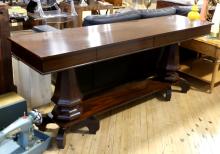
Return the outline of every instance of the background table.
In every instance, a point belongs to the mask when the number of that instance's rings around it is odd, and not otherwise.
[[[181,65],[181,67],[180,71],[194,77],[206,82],[210,84],[210,92],[212,92],[215,84],[219,82],[220,82],[220,74],[219,70],[220,58],[220,40],[218,39],[210,38],[207,36],[203,36],[205,37],[201,37],[188,41],[180,43],[182,47],[195,51],[204,55],[206,56],[200,56],[196,59],[193,59],[186,62]]]
[[[43,25],[49,25],[54,27],[58,29],[70,28],[77,27],[78,25],[78,18],[76,16],[72,16],[68,13],[66,12],[62,12],[60,13],[65,15],[63,16],[56,16],[48,18],[44,18],[35,13],[28,13],[28,15],[29,19],[25,22],[24,23],[23,27],[25,28],[23,29],[30,29],[34,27],[32,26]],[[50,14],[50,11],[45,11],[45,14]],[[56,15],[56,11],[51,11],[52,13]]]
[[[82,26],[82,21],[83,21],[82,19],[83,11],[87,11],[98,10],[98,11],[103,10],[110,10],[110,14],[114,13],[113,12],[113,5],[107,2],[95,1],[97,2],[87,5],[85,5],[75,4],[75,9],[78,15],[78,25],[79,27]],[[61,10],[65,12],[71,12],[71,8],[69,4],[65,2],[61,2],[60,5]]]

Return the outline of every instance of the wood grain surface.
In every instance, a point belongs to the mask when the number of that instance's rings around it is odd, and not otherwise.
[[[148,80],[148,79],[146,80],[133,82],[122,85],[109,90],[96,95],[96,96],[83,100],[80,105],[83,106],[83,112],[81,116],[73,121],[69,122],[56,120],[57,124],[63,128],[67,128],[88,118],[88,117],[92,117],[94,115],[99,115],[110,110],[117,108],[120,106],[133,102],[137,100],[140,100],[150,96],[156,93],[161,93],[162,91],[166,92],[165,91],[170,89],[170,85],[169,83],[165,83],[163,84],[157,81]]]
[[[44,154],[125,154],[203,154],[219,154],[220,136],[220,102],[219,104],[220,97],[219,93],[220,89],[220,85],[214,89],[212,94],[203,92],[210,88],[209,86],[200,81],[191,78],[190,82],[192,87],[191,88],[186,95],[175,91],[170,102],[162,102],[156,98],[148,99],[145,101],[137,101],[136,103],[124,106],[115,110],[109,112],[99,117],[100,121],[100,129],[95,135],[91,134],[88,134],[88,128],[84,127],[79,130],[70,129],[67,135],[67,139],[65,149],[58,149],[53,139],[51,147]],[[57,125],[51,124],[47,126],[47,131],[56,136],[57,129]],[[49,112],[52,108],[43,107],[41,111]]]
[[[141,50],[154,48],[171,44],[203,35],[209,33],[211,24],[212,23],[199,21],[191,22],[185,17],[177,15],[170,16],[167,16],[155,18],[137,20],[126,22],[117,23],[75,28],[54,32],[41,33],[37,34],[14,37],[10,38],[12,45],[12,52],[26,63],[41,73],[48,73],[88,63],[93,63],[98,61],[134,53]],[[126,47],[133,42],[132,49]],[[106,50],[111,50],[108,52],[103,53]],[[124,50],[117,50],[122,49]]]

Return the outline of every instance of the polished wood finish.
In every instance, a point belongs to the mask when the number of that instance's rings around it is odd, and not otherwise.
[[[219,71],[220,59],[220,39],[208,38],[208,36],[204,36],[195,39],[184,42],[181,43],[181,47],[195,51],[206,56],[212,57],[214,59],[208,60],[204,60],[201,56],[200,58],[191,60],[183,63],[181,68],[180,71],[202,80],[210,84],[210,92],[212,92],[215,85],[217,83],[220,81]]]
[[[59,106],[74,106],[78,104],[81,100],[81,95],[76,78],[75,71],[74,69],[69,69],[71,70],[66,70],[61,73],[58,73],[57,76],[57,81],[59,82],[56,82],[54,95],[52,99],[54,101],[52,102],[56,102]],[[70,89],[74,91],[74,94],[68,90],[70,90]],[[64,85],[64,84],[67,80],[68,84]],[[62,96],[62,98],[59,97]],[[65,92],[67,91],[68,93]],[[71,100],[68,100],[69,99]]]
[[[60,31],[13,37],[10,38],[12,45],[12,52],[18,57],[36,70],[43,74],[66,69],[75,66],[75,67],[86,63],[94,63],[104,59],[99,58],[99,55],[103,53],[103,49],[108,50],[108,49],[117,53],[117,54],[112,55],[106,52],[105,59],[108,59],[129,54],[135,53],[141,50],[159,47],[179,42],[209,33],[211,24],[208,22],[197,21],[191,22],[185,17],[177,15],[169,16],[147,19],[136,20],[127,22],[118,23],[76,28]],[[126,46],[132,42],[136,43],[132,50]],[[125,51],[117,50],[119,46]],[[163,25],[163,27],[155,27],[155,25]]]
[[[162,84],[161,83],[157,81],[148,80],[144,80],[142,81],[138,81],[125,84],[112,89],[108,90],[96,95],[96,96],[84,100],[79,104],[81,105],[83,109],[83,113],[79,118],[74,121],[71,122],[73,123],[77,123],[83,120],[85,120],[89,117],[105,112],[115,107],[121,106],[121,105],[141,99],[146,98],[146,97],[161,91],[161,89],[162,89],[164,93],[168,90],[169,92],[170,88],[170,84],[166,83]],[[72,125],[71,123],[67,123],[63,121],[57,121],[58,124],[63,127],[66,128]],[[170,100],[171,97],[168,96]]]
[[[16,89],[13,83],[12,65],[11,58],[11,51],[10,42],[7,40],[10,35],[9,24],[9,17],[7,7],[6,5],[0,5],[0,94],[1,94],[12,91],[16,91]]]
[[[181,92],[182,92],[186,93],[190,88],[190,86],[188,82],[184,79],[179,77],[179,74],[176,72],[178,71],[180,67],[179,58],[179,45],[177,44],[173,44],[161,48],[161,50],[158,62],[158,71],[157,75],[161,82],[162,81],[163,81],[171,83],[176,86],[178,86],[181,88]]]
[[[164,80],[172,82],[172,81],[177,80],[177,74],[176,72],[179,68],[179,49],[178,44],[173,44],[175,45],[170,45],[163,48],[162,47],[161,55],[159,60],[158,69],[161,72],[158,72],[158,75],[165,79]]]
[[[93,118],[93,115],[97,115],[110,110],[110,109],[115,108],[134,101],[139,100],[156,93],[162,92],[164,95],[164,100],[170,101],[171,97],[171,89],[170,84],[166,83],[161,83],[157,81],[146,80],[142,81],[139,81],[128,83],[124,85],[111,89],[96,95],[96,96],[83,100],[79,103],[80,100],[74,101],[71,105],[71,107],[56,105],[53,110],[52,113],[54,117],[51,119],[47,117],[44,117],[42,126],[38,127],[42,130],[45,130],[47,123],[54,123],[58,124],[60,128],[58,134],[56,138],[58,147],[63,149],[65,145],[65,134],[63,130],[65,130],[78,123],[84,122],[80,124],[89,127],[89,133],[95,134],[99,127],[99,121]],[[68,114],[69,111],[75,111]],[[67,105],[69,105],[67,99]],[[83,111],[79,109],[83,109]]]
[[[127,105],[99,116],[100,122],[100,128],[96,135],[88,134],[86,126],[78,130],[71,129],[68,133],[67,132],[65,149],[58,149],[54,141],[44,154],[107,154],[187,154],[219,154],[220,136],[220,125],[219,111],[220,107],[219,98],[220,86],[215,87],[212,93],[213,94],[205,93],[204,90],[210,88],[206,84],[202,84],[193,78],[190,82],[193,85],[189,92],[185,95],[176,92],[172,93],[172,98],[170,102],[162,102],[156,98],[136,102],[131,105]],[[47,132],[54,135],[57,131],[56,125],[47,125]],[[51,109],[50,107],[44,106],[40,111],[44,112]]]
[[[208,33],[211,27],[211,24],[207,22],[196,21],[192,23],[185,17],[176,15],[172,16],[168,16],[151,19],[145,19],[119,23],[101,25],[70,29],[59,31],[30,35],[26,35],[22,37],[12,37],[10,38],[12,45],[12,53],[39,72],[45,74],[52,72],[58,72],[56,88],[53,99],[56,104],[52,112],[53,118],[44,117],[45,119],[42,128],[43,130],[48,122],[55,122],[61,127],[57,137],[58,147],[63,148],[65,144],[65,134],[64,130],[79,122],[83,121],[97,114],[104,112],[109,109],[127,103],[137,100],[158,92],[164,92],[166,101],[171,99],[171,85],[167,83],[163,83],[156,81],[147,80],[129,83],[112,89],[108,91],[104,91],[100,94],[83,100],[78,86],[74,68],[83,65],[94,63],[143,51],[150,49],[168,45],[177,43],[198,36]],[[87,124],[91,132],[97,131],[98,127],[93,128]],[[164,27],[154,27],[160,24]],[[95,126],[98,126],[98,122],[96,122]]]
[[[67,70],[60,72],[58,72],[57,77],[54,94],[51,100],[55,103],[57,104],[58,108],[54,111],[54,115],[56,119],[70,121],[80,117],[80,116],[82,112],[82,107],[79,106],[80,102],[81,104],[82,95],[79,89],[74,69],[69,69],[71,70]]]

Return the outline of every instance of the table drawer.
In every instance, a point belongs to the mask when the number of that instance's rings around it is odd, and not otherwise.
[[[217,52],[217,48],[215,46],[207,44],[207,43],[202,42],[195,40],[189,40],[191,41],[186,41],[181,43],[181,46],[188,49],[195,51],[199,53],[206,54],[204,55],[210,56],[215,58],[219,58],[220,57],[220,53]]]
[[[97,52],[97,60],[102,60],[117,57],[124,55],[126,55],[138,52],[145,49],[149,49],[153,48],[153,40],[152,38],[148,38],[146,39],[142,39],[131,41],[127,41],[122,43],[110,45],[104,46],[98,49]]]

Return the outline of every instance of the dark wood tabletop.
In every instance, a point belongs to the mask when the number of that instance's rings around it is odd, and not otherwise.
[[[117,23],[83,27],[67,29],[61,31],[40,33],[28,35],[11,37],[12,52],[17,57],[39,72],[43,74],[78,66],[124,55],[134,53],[141,50],[154,48],[179,42],[206,34],[210,32],[211,23],[199,21],[190,22],[187,17],[176,15],[168,16],[155,18],[135,20],[126,22]]]

